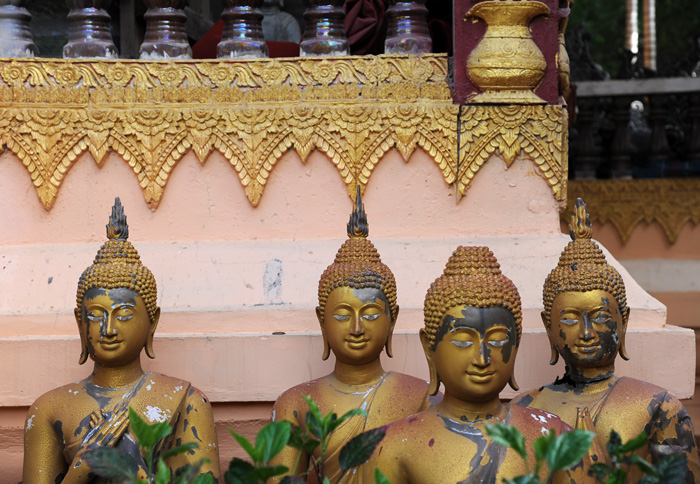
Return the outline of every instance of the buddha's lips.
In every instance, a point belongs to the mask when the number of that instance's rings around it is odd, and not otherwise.
[[[579,344],[575,345],[578,350],[585,353],[591,353],[596,351],[601,347],[601,343],[597,342],[599,343],[591,344]]]
[[[345,339],[346,343],[351,346],[355,346],[360,347],[365,345],[370,340],[364,339],[359,340],[349,339]]]
[[[99,344],[104,347],[105,346],[109,347],[113,346],[117,346],[117,345],[122,343],[122,340],[102,340],[98,342],[100,343]]]

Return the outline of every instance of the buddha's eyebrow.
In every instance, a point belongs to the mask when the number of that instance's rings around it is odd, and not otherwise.
[[[119,302],[112,304],[110,308],[113,309],[120,307],[125,307],[123,306],[131,307],[131,308],[135,307],[135,304],[127,302]]]

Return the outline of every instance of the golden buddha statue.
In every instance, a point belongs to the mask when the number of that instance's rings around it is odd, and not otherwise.
[[[558,434],[571,429],[557,417],[549,413],[502,403],[498,395],[508,382],[517,389],[513,376],[513,371],[521,334],[521,300],[515,285],[502,274],[494,254],[487,247],[459,247],[451,256],[443,273],[431,286],[426,295],[424,307],[425,326],[419,333],[430,370],[430,392],[435,395],[442,381],[444,385],[444,397],[438,405],[388,425],[386,435],[362,470],[363,482],[373,482],[375,466],[394,484],[500,483],[505,479],[527,474],[525,462],[513,451],[495,443],[486,433],[484,425],[500,423],[515,426],[524,436],[529,449],[535,440],[552,429]],[[552,482],[572,483],[567,472],[556,472]],[[530,455],[530,468],[534,469],[534,456]]]
[[[302,396],[311,396],[324,414],[332,411],[340,416],[353,409],[362,408],[368,413],[368,417],[356,416],[344,422],[332,435],[326,452],[325,476],[335,483],[340,476],[339,455],[341,449],[350,439],[367,430],[379,427],[428,407],[427,383],[417,378],[396,372],[385,372],[379,359],[384,347],[388,356],[392,357],[392,335],[399,311],[395,280],[391,271],[381,260],[376,248],[368,239],[367,219],[358,189],[356,205],[347,227],[349,237],[340,248],[333,262],[321,276],[318,289],[319,305],[316,310],[323,338],[323,360],[327,359],[332,351],[335,356],[334,372],[319,379],[300,384],[284,392],[275,403],[272,412],[272,420],[286,420],[305,429],[308,406]],[[312,461],[321,457],[319,448],[314,455],[302,454],[289,446],[272,461],[286,466],[297,475],[305,475],[309,471],[309,482],[316,482],[317,476]],[[341,482],[357,482],[357,474],[348,473]]]
[[[557,414],[569,425],[597,432],[597,448],[605,449],[612,430],[616,431],[625,443],[645,431],[648,436],[648,445],[638,451],[639,455],[654,462],[667,455],[679,453],[687,454],[689,468],[685,482],[690,484],[698,482],[698,457],[692,423],[682,404],[665,390],[649,383],[626,377],[615,377],[614,365],[617,354],[626,360],[625,337],[630,311],[622,278],[616,269],[608,264],[600,247],[593,241],[590,219],[585,203],[579,198],[570,225],[571,240],[562,253],[557,266],[546,279],[543,291],[544,310],[542,317],[551,345],[551,364],[556,364],[560,354],[566,363],[564,376],[554,382],[516,398],[513,402]],[[639,476],[637,469],[632,468],[629,483]]]
[[[133,408],[147,423],[166,422],[173,428],[173,432],[160,448],[163,452],[172,446],[193,442],[197,443],[199,449],[166,459],[166,464],[173,470],[206,457],[210,462],[203,465],[201,472],[212,474],[216,483],[219,478],[218,447],[211,406],[206,396],[186,381],[142,370],[140,359],[142,347],[150,358],[154,357],[153,338],[161,311],[156,302],[157,292],[155,277],[142,263],[136,250],[128,240],[128,225],[120,201],[117,197],[107,228],[107,241],[98,252],[93,264],[84,271],[79,280],[75,316],[79,331],[82,350],[79,362],[83,365],[89,356],[94,362],[92,374],[83,380],[54,389],[39,397],[30,407],[26,420],[23,484],[65,484],[101,482],[93,478],[88,465],[82,458],[85,451],[106,446],[122,448],[141,461],[141,474],[145,468],[145,461],[129,427],[128,408]]]

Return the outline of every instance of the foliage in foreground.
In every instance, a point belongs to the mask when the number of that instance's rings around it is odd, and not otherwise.
[[[497,443],[511,448],[525,460],[527,471],[526,475],[504,480],[505,484],[542,484],[538,476],[543,464],[547,465],[549,472],[544,482],[548,482],[554,472],[568,469],[579,463],[591,447],[595,433],[582,430],[574,430],[558,436],[553,431],[549,434],[539,438],[533,444],[536,460],[535,470],[531,473],[527,460],[527,452],[523,435],[514,427],[501,424],[486,425],[487,434]],[[677,454],[668,456],[653,465],[634,452],[647,444],[647,436],[644,431],[637,437],[623,444],[619,435],[613,430],[606,448],[610,463],[594,463],[588,472],[603,484],[626,484],[629,466],[635,466],[645,474],[637,484],[683,484],[687,471],[687,458],[685,454]]]
[[[309,409],[306,415],[306,429],[302,428],[285,421],[273,422],[265,426],[258,434],[254,445],[244,437],[230,430],[233,436],[249,456],[252,462],[236,458],[232,460],[224,477],[226,484],[254,484],[263,483],[269,478],[285,474],[291,471],[284,465],[270,465],[270,461],[288,445],[300,451],[291,475],[283,478],[280,484],[302,484],[306,482],[305,478],[294,475],[302,453],[307,453],[310,457],[312,466],[317,472],[319,481],[325,484],[332,484],[325,474],[325,461],[327,448],[331,435],[343,422],[354,416],[367,416],[367,412],[360,409],[354,409],[339,417],[333,412],[323,415],[318,406],[310,397],[304,396]],[[384,437],[386,431],[382,428],[367,431],[351,439],[341,450],[339,457],[341,472],[337,482],[349,471],[367,462],[376,447]],[[375,469],[375,484],[390,484],[388,480],[379,470]],[[316,459],[312,453],[320,446],[321,458]]]
[[[86,452],[83,458],[96,476],[105,479],[109,479],[115,484],[213,484],[213,478],[211,474],[204,475],[200,474],[201,466],[208,460],[202,459],[194,464],[188,464],[178,469],[173,474],[165,461],[169,458],[189,451],[198,448],[197,443],[188,443],[174,447],[159,455],[155,455],[155,450],[160,442],[172,433],[172,428],[165,422],[149,425],[131,408],[129,408],[129,426],[137,440],[146,464],[146,476],[139,476],[139,463],[135,456],[120,448],[114,447],[102,447]]]

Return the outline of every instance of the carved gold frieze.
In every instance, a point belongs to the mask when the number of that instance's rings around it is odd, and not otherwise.
[[[44,207],[50,209],[66,174],[79,155],[88,151],[99,165],[110,150],[119,154],[131,167],[151,208],[157,207],[174,166],[191,149],[203,164],[213,149],[222,153],[237,173],[251,203],[257,206],[271,171],[284,152],[293,148],[304,162],[314,149],[324,152],[334,163],[353,197],[357,184],[364,188],[376,164],[389,149],[397,148],[406,160],[418,147],[429,153],[440,168],[447,183],[457,183],[461,196],[483,162],[496,151],[510,163],[521,150],[535,161],[558,199],[565,197],[566,155],[562,149],[567,135],[561,106],[468,106],[461,109],[452,103],[449,87],[447,58],[443,55],[385,56],[208,61],[96,61],[49,59],[0,59],[0,144],[14,152],[28,170]],[[458,137],[461,156],[457,156]]]
[[[656,222],[661,226],[670,244],[674,244],[682,228],[687,222],[700,223],[700,179],[647,179],[645,180],[599,180],[571,181],[568,188],[569,194],[567,210],[562,214],[562,220],[568,221],[572,212],[576,197],[582,197],[588,206],[592,221],[602,223],[611,223],[617,230],[623,242],[627,242],[635,228],[642,222],[649,224]]]

